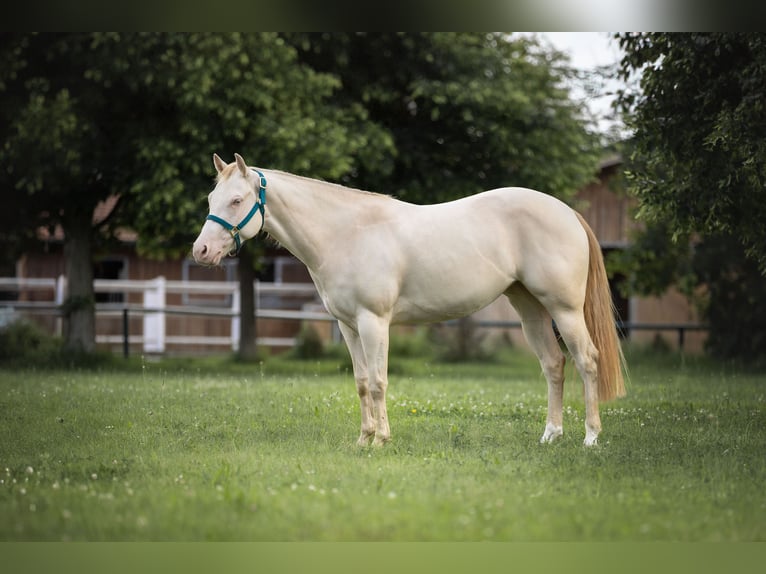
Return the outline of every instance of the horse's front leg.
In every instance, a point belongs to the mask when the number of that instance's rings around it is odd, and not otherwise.
[[[387,374],[389,338],[389,321],[370,312],[363,312],[357,319],[358,332],[369,375],[369,393],[372,399],[375,427],[375,434],[374,445],[381,445],[391,440],[391,435],[386,406]]]
[[[343,322],[339,322],[339,326],[351,356],[355,381],[360,402],[361,418],[361,431],[357,442],[358,446],[366,446],[375,435],[375,420],[373,414],[372,398],[369,391],[369,373],[360,338],[357,332]]]

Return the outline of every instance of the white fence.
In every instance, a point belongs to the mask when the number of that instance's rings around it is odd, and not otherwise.
[[[97,344],[122,345],[125,353],[131,345],[140,345],[144,353],[164,353],[168,346],[204,346],[237,349],[239,344],[240,302],[239,284],[235,282],[195,281],[172,281],[161,276],[150,280],[94,280],[95,293],[122,293],[126,302],[114,303],[100,303],[96,305],[97,317],[122,317],[122,332],[96,333]],[[298,321],[331,321],[331,336],[334,341],[341,341],[336,322],[319,303],[315,286],[311,284],[262,283],[255,281],[257,318]],[[61,306],[66,296],[66,277],[55,278],[0,278],[0,295],[11,296],[11,300],[0,300],[0,326],[20,313],[42,314],[55,317],[55,330],[59,335],[62,330]],[[227,336],[203,334],[167,334],[167,317],[176,315],[206,316],[227,319],[230,323]],[[678,348],[683,351],[687,332],[707,331],[707,326],[695,323],[651,323],[619,322],[618,327],[628,338],[633,331],[676,332],[678,337]],[[264,303],[272,297],[281,298],[298,296],[314,302],[298,310],[270,307]],[[168,294],[204,297],[218,297],[217,301],[198,304],[168,305],[167,300]],[[257,339],[257,344],[272,347],[290,347],[295,345],[295,337],[261,337]],[[485,328],[521,329],[518,321],[478,320],[475,325]],[[128,316],[140,316],[142,323],[141,334],[130,332]],[[36,292],[38,300],[29,300],[25,297],[14,297],[23,292]],[[141,294],[141,302],[130,303],[130,294]],[[48,294],[40,301],[39,292]],[[453,326],[457,322],[445,322],[446,326]]]
[[[119,334],[97,334],[97,344],[140,344],[145,353],[165,353],[167,345],[197,345],[229,347],[236,351],[239,341],[240,305],[239,283],[233,282],[199,281],[173,281],[160,276],[150,280],[94,280],[95,293],[122,293],[126,302],[112,303],[97,303],[96,308],[97,317],[123,317],[123,332]],[[36,292],[35,300],[28,300],[24,297],[0,301],[0,307],[7,319],[19,313],[36,313],[56,316],[56,331],[60,333],[62,329],[60,307],[66,298],[67,284],[64,275],[57,278],[0,278],[0,292],[11,293]],[[335,321],[320,305],[310,305],[310,309],[297,310],[266,308],[262,306],[264,299],[275,296],[280,297],[297,296],[312,300],[318,298],[314,284],[287,284],[265,283],[255,281],[256,318],[307,321]],[[230,336],[220,336],[167,334],[167,317],[171,315],[189,315],[228,318],[230,322]],[[190,296],[213,296],[219,299],[209,304],[168,305],[167,296],[172,293]],[[295,342],[294,338],[282,337],[260,337],[257,344],[269,346],[292,346]],[[142,315],[142,334],[127,333],[128,315]],[[129,303],[130,294],[142,294],[141,303]],[[41,301],[39,293],[45,294]]]

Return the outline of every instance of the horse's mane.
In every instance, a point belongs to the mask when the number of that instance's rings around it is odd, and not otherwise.
[[[290,178],[298,179],[311,184],[327,188],[332,192],[337,193],[347,193],[360,194],[387,199],[392,199],[392,196],[375,192],[368,191],[350,187],[335,183],[308,177],[298,175],[278,170],[271,170],[278,174],[286,176]]]
[[[363,194],[383,198],[391,199],[392,196],[384,194],[362,190],[327,181],[302,176],[279,170],[268,170],[290,178],[298,179],[310,184],[329,188],[334,192],[350,192],[356,194]],[[238,169],[235,162],[226,166],[218,175],[216,181],[219,182],[229,179]]]

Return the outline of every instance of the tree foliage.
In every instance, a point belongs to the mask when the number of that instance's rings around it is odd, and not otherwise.
[[[641,205],[640,215],[649,220],[663,221],[678,233],[704,232],[736,235],[749,256],[757,261],[762,271],[766,273],[766,227],[762,224],[766,217],[766,105],[763,98],[763,87],[766,83],[766,37],[757,33],[644,33],[618,35],[625,56],[622,62],[623,77],[640,74],[639,90],[622,93],[621,102],[626,109],[629,126],[635,130],[633,184]]]
[[[702,310],[711,327],[707,346],[715,356],[728,359],[733,358],[762,367],[766,366],[766,300],[763,295],[766,291],[766,276],[759,271],[756,261],[742,251],[739,238],[733,235],[727,234],[709,237],[697,246],[692,262],[692,276],[705,290]]]
[[[130,187],[133,208],[127,219],[140,235],[139,250],[158,257],[187,251],[204,218],[206,192],[212,180],[211,151],[216,151],[230,158],[235,151],[243,154],[252,164],[323,178],[338,179],[356,164],[365,165],[376,174],[382,157],[393,150],[389,134],[366,120],[366,111],[360,106],[335,106],[330,102],[340,82],[331,74],[317,72],[298,63],[295,50],[274,34],[179,34],[150,36],[151,40],[162,45],[164,65],[153,69],[162,84],[150,92],[156,109],[163,109],[164,123],[146,128],[141,138],[136,167],[142,175]],[[240,254],[238,264],[241,298],[239,356],[248,359],[256,357],[255,299],[253,290],[254,268],[262,250],[249,244]]]
[[[205,195],[212,182],[211,153],[216,150],[228,155],[238,150],[253,162],[320,177],[341,177],[354,163],[373,163],[392,146],[385,132],[366,122],[364,108],[344,110],[326,104],[339,82],[331,75],[317,73],[297,62],[294,50],[274,34],[93,34],[24,34],[3,36],[0,42],[0,93],[3,99],[0,130],[2,136],[0,185],[10,208],[0,215],[6,237],[33,239],[36,228],[62,226],[67,242],[79,238],[78,248],[68,250],[67,262],[76,264],[81,280],[69,279],[69,299],[82,303],[93,300],[89,247],[107,239],[115,227],[125,224],[139,232],[139,251],[159,257],[187,252],[205,211]],[[111,195],[121,199],[108,222],[93,229],[92,216],[97,203]],[[93,327],[83,324],[77,330],[77,345],[92,349]],[[71,310],[72,319],[94,315],[92,305],[81,304]]]
[[[639,203],[639,215],[648,225],[634,246],[620,258],[621,269],[634,277],[633,285],[641,293],[655,293],[674,283],[698,302],[710,326],[709,349],[716,356],[754,361],[766,360],[766,307],[760,303],[766,284],[766,174],[766,107],[763,100],[763,86],[766,82],[766,39],[760,34],[738,33],[646,33],[618,35],[623,50],[622,73],[625,79],[637,74],[639,81],[635,88],[627,90],[619,97],[629,126],[633,129],[630,182]]]
[[[214,150],[229,156],[238,150],[255,163],[319,177],[339,178],[357,164],[375,165],[392,147],[386,132],[365,121],[365,110],[359,107],[349,110],[327,105],[339,81],[331,75],[317,73],[297,62],[294,50],[274,34],[98,34],[4,36],[0,57],[13,63],[0,77],[3,99],[4,143],[2,150],[4,190],[39,224],[61,224],[71,211],[81,211],[91,217],[96,202],[112,194],[124,197],[113,223],[131,226],[139,231],[139,249],[161,255],[187,248],[177,238],[191,235],[190,222],[199,220],[212,178],[211,155]]]
[[[0,216],[0,223],[6,234],[32,240],[38,228],[46,227],[52,230],[59,226],[64,230],[68,299],[64,304],[66,344],[71,349],[93,350],[95,334],[91,256],[92,242],[102,236],[93,228],[93,213],[98,202],[122,190],[127,179],[123,158],[132,156],[131,136],[137,128],[134,116],[122,117],[119,110],[130,109],[131,103],[120,90],[123,83],[103,86],[103,78],[116,78],[109,59],[102,57],[99,47],[109,36],[98,34],[11,34],[0,38],[0,59],[5,65],[0,73],[1,112],[0,183],[8,208]]]
[[[360,166],[347,177],[349,183],[419,203],[429,203],[453,199],[494,187],[514,185],[531,187],[566,199],[594,175],[599,153],[597,137],[590,129],[582,103],[572,99],[567,82],[574,73],[563,55],[543,49],[534,38],[478,33],[336,33],[332,34],[287,34],[285,38],[299,50],[301,60],[315,69],[336,74],[343,84],[337,98],[345,104],[364,105],[371,119],[391,133],[396,149],[388,176],[381,177]]]
[[[253,165],[284,170],[321,178],[339,178],[357,164],[368,164],[371,170],[393,148],[390,139],[383,130],[366,121],[364,108],[341,108],[329,103],[340,82],[334,76],[315,72],[297,62],[295,50],[274,34],[181,34],[152,36],[155,41],[172,45],[165,47],[167,65],[163,68],[152,67],[163,83],[150,95],[170,126],[146,126],[140,140],[137,162],[140,174],[130,187],[130,194],[136,198],[137,210],[131,214],[131,223],[148,238],[141,246],[145,250],[168,255],[169,247],[182,245],[184,237],[194,236],[205,209],[205,191],[212,183],[211,153],[215,150],[229,159],[235,151],[243,154]]]

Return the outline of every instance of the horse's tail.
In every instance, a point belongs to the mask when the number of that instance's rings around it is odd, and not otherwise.
[[[623,373],[625,362],[615,324],[615,313],[601,249],[597,239],[591,228],[581,215],[576,214],[588,237],[590,260],[587,281],[584,315],[588,331],[594,344],[598,351],[598,391],[600,401],[606,401],[626,395]]]

